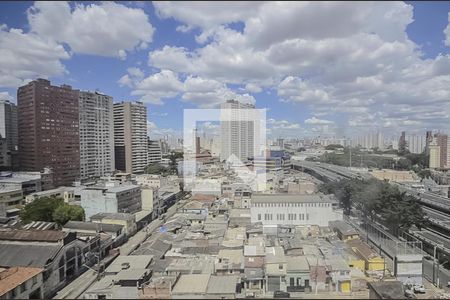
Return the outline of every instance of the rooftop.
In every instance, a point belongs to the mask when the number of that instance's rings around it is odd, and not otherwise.
[[[319,194],[253,194],[252,199],[252,203],[272,203],[276,202],[291,203],[332,203],[337,202],[331,198],[327,195]]]
[[[30,279],[39,274],[45,270],[42,268],[26,267],[12,267],[1,272],[0,273],[0,296],[5,294],[9,291],[20,285]]]
[[[309,264],[307,258],[304,256],[286,256],[287,266],[287,272],[304,271],[309,271]]]
[[[55,245],[44,243],[46,244],[38,245],[29,243],[25,244],[14,242],[8,242],[0,242],[0,267],[11,267],[15,266],[32,267],[43,267],[47,264],[49,260],[53,258],[60,249],[62,245],[54,244]]]
[[[235,294],[236,292],[236,284],[241,281],[240,280],[239,276],[211,276],[207,284],[207,293],[210,294]]]
[[[205,294],[207,290],[208,286],[208,282],[211,276],[210,274],[185,274],[181,275],[173,290],[172,289],[172,294]]]
[[[124,270],[144,269],[148,267],[153,259],[153,255],[131,255],[129,256],[118,256],[110,265],[105,271],[107,273],[118,273]]]
[[[53,242],[57,242],[63,239],[68,234],[62,231],[50,230],[0,230],[0,240],[22,241]]]
[[[91,215],[91,220],[111,219],[118,220],[127,220],[125,221],[131,220],[135,220],[135,216],[133,214],[125,213],[99,213],[92,216]]]
[[[379,296],[379,299],[406,299],[403,289],[403,285],[401,281],[377,281],[375,282],[368,282],[369,287]]]
[[[124,225],[112,224],[106,224],[89,222],[75,221],[68,221],[63,227],[64,229],[83,230],[87,230],[99,232],[103,231],[104,232],[117,232],[123,229]]]

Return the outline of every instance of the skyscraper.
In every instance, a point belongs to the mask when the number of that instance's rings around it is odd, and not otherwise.
[[[147,124],[147,110],[145,105],[141,102],[122,102],[114,104],[114,137],[115,159],[115,165],[116,169],[130,173],[143,173],[147,165],[148,153]]]
[[[426,140],[425,136],[421,135],[406,135],[406,139],[407,149],[412,153],[418,154],[422,153],[425,149],[426,144]]]
[[[48,80],[38,79],[19,88],[17,93],[18,109],[19,157],[21,170],[28,171],[40,171],[49,166],[53,171],[53,178],[55,186],[66,185],[71,185],[74,181],[79,179],[80,165],[79,118],[79,102],[78,98],[79,92],[67,85],[57,86],[52,86]]]
[[[402,131],[401,135],[399,140],[398,147],[399,152],[404,152],[406,149],[407,144],[406,141],[406,135],[405,131]]]
[[[114,154],[114,130],[113,107],[113,101],[112,97],[96,92],[81,91],[79,94],[79,102],[80,116],[79,120],[80,142],[80,180],[104,176],[114,171],[115,167]]]
[[[0,144],[3,146],[0,146],[0,166],[5,167],[16,167],[17,163],[18,137],[17,110],[17,106],[7,100],[0,100]]]
[[[434,168],[439,168],[441,167],[440,162],[440,158],[441,156],[440,151],[440,147],[437,143],[437,141],[438,140],[434,139],[429,143],[428,147],[429,155],[429,168],[436,169]]]
[[[160,163],[162,159],[162,156],[160,142],[155,140],[152,140],[148,139],[148,164],[151,164]]]
[[[221,149],[220,160],[222,161],[227,160],[230,156],[234,155],[243,162],[247,161],[249,158],[254,156],[255,152],[255,133],[254,135],[255,122],[250,118],[248,110],[251,109],[255,109],[255,105],[241,103],[235,100],[229,100],[221,105],[220,129],[221,139]]]
[[[440,148],[440,168],[447,167],[447,155],[448,147],[447,149],[448,143],[448,135],[446,134],[440,133],[436,133],[435,135],[435,139],[437,144]]]

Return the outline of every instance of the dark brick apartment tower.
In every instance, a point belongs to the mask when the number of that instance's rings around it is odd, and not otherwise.
[[[20,169],[26,171],[40,171],[45,167],[53,168],[53,183],[55,187],[63,185],[70,186],[79,178],[80,168],[79,114],[78,90],[73,90],[69,85],[52,86],[48,80],[38,79],[18,88],[17,96]]]

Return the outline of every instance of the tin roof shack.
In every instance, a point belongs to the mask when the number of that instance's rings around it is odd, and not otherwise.
[[[349,293],[351,292],[351,283],[350,268],[342,257],[338,256],[328,256],[325,262],[328,270],[328,273],[331,278],[333,287],[336,292]]]
[[[209,299],[236,299],[238,294],[241,294],[241,280],[240,276],[231,275],[227,276],[211,276],[208,282],[206,296]]]
[[[172,299],[207,299],[206,293],[208,288],[208,283],[211,276],[210,274],[184,274],[180,276],[178,281],[175,285],[172,291]]]
[[[321,257],[317,255],[307,255],[306,257],[310,266],[310,280],[311,278],[310,284],[312,290],[323,291],[327,291],[328,281],[327,268],[325,264],[325,260]]]
[[[347,241],[348,245],[350,246],[357,256],[364,260],[365,264],[365,270],[369,273],[373,273],[382,272],[385,268],[385,260],[377,254],[374,250],[370,248],[370,246],[358,239],[359,240],[353,240]]]
[[[303,292],[307,291],[311,289],[310,284],[310,269],[308,261],[305,256],[286,256],[287,264],[286,280],[287,288],[287,292]]]
[[[91,222],[97,223],[110,224],[122,225],[127,236],[131,236],[137,231],[137,227],[135,215],[128,213],[99,213],[91,216]]]
[[[279,246],[273,247],[266,247],[265,269],[266,281],[266,291],[274,292],[275,291],[286,291],[286,281],[287,261],[284,252],[283,248]]]
[[[231,209],[229,216],[230,223],[230,227],[232,227],[239,226],[244,227],[250,224],[251,224],[251,218],[250,209],[246,208],[233,208],[235,209]]]
[[[60,231],[48,230],[5,230],[0,232],[0,267],[32,267],[44,269],[44,277],[43,292],[45,298],[51,297],[58,289],[65,285],[67,281],[72,279],[78,275],[81,271],[81,267],[86,261],[86,253],[90,252],[91,247],[95,247],[90,243],[93,241],[98,241],[98,238],[87,241],[78,240],[75,233],[69,233]]]
[[[228,249],[243,249],[245,239],[246,239],[245,231],[245,227],[239,227],[231,228],[229,227],[225,233],[224,238],[222,242],[222,247]]]
[[[165,275],[173,276],[179,273],[183,275],[186,274],[212,274],[214,270],[214,257],[207,255],[200,255],[196,257],[191,257],[174,259],[171,263],[167,266]]]
[[[338,220],[336,221],[331,221],[329,222],[329,226],[337,235],[342,241],[357,239],[359,238],[359,233],[349,224],[342,220]]]
[[[149,268],[152,260],[152,256],[138,256],[118,256],[104,272],[105,276],[101,278],[101,280],[96,282],[85,292],[84,297],[86,299],[111,299],[138,298],[138,287],[150,279],[151,271]]]
[[[138,290],[138,299],[171,299],[171,292],[173,288],[178,280],[180,276],[179,274],[172,276],[156,277],[155,277],[154,273],[150,281],[142,285]]]
[[[265,244],[264,239],[261,235],[257,237],[250,237],[247,242],[247,245],[244,245],[244,287],[246,296],[259,296],[264,293],[265,285],[264,287],[265,279],[264,271],[265,261]]]
[[[4,269],[0,268],[0,299],[43,299],[43,291],[42,287],[43,283],[43,268],[23,267],[10,267],[12,268]]]
[[[218,275],[236,274],[240,275],[244,273],[244,258],[242,249],[238,250],[223,249],[219,251],[215,265],[215,273]]]
[[[107,248],[117,247],[124,243],[126,237],[123,229],[123,225],[111,224],[106,224],[89,222],[75,221],[69,221],[63,226],[62,230],[65,232],[76,232],[78,236],[97,236],[100,232],[111,236],[111,243]]]
[[[403,283],[400,281],[378,281],[374,282],[368,282],[369,290],[369,299],[406,299],[403,288]]]

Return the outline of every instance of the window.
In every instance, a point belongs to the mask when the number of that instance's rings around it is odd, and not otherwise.
[[[279,264],[279,270],[282,270],[283,269],[283,265],[281,264]]]
[[[26,282],[25,282],[21,284],[20,287],[20,292],[23,293],[26,291]]]
[[[309,215],[310,214],[306,213],[306,220],[309,220]]]
[[[261,214],[258,214],[258,220],[261,220]]]

